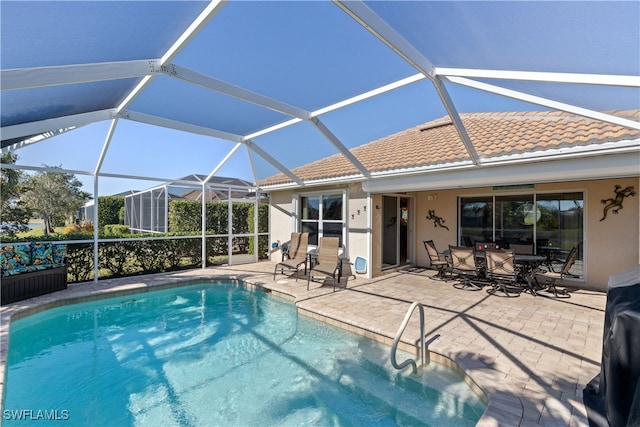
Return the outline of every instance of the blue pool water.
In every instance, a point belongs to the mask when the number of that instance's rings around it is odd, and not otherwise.
[[[432,363],[418,375],[394,370],[389,363],[389,347],[297,314],[295,305],[258,291],[249,291],[236,284],[202,284],[55,308],[11,323],[2,421],[4,426],[36,425],[93,426],[389,426],[473,426],[486,406],[454,372]],[[410,356],[399,353],[398,361]]]

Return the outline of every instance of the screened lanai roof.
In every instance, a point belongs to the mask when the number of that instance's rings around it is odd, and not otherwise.
[[[638,119],[609,113],[610,111],[640,109],[640,3],[636,1],[447,2],[424,1],[229,1],[1,1],[1,127],[3,152],[33,149],[98,122],[109,123],[92,160],[86,166],[73,164],[71,171],[96,176],[168,179],[194,172],[216,177],[233,158],[241,158],[254,182],[281,173],[297,186],[307,184],[292,169],[337,153],[364,179],[374,179],[368,167],[349,149],[447,115],[473,164],[481,168],[484,160],[460,117],[462,113],[558,110],[636,130],[640,129]],[[133,152],[139,140],[127,137],[124,121],[206,138],[191,158],[207,162],[204,170],[141,173],[139,163],[124,171],[121,153],[110,161],[111,141],[120,138],[123,149]],[[177,137],[166,147],[148,154],[153,157],[188,150],[187,138]]]

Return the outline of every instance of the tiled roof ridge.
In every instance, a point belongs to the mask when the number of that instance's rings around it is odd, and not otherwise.
[[[563,121],[567,122],[572,121],[582,121],[584,120],[598,122],[601,120],[594,119],[563,111],[546,110],[544,111],[522,111],[500,112],[482,112],[460,113],[459,115],[462,121],[469,120],[491,119],[502,120],[532,120]],[[350,151],[356,150],[354,154],[363,147],[372,145],[378,143],[383,143],[392,138],[396,138],[402,135],[418,131],[425,131],[453,124],[449,114],[441,117],[397,132],[360,145],[353,148]],[[618,110],[600,111],[603,113],[621,117],[628,117],[637,116],[640,120],[640,109],[631,109],[629,110]]]
[[[564,111],[545,110],[543,111],[524,111],[502,112],[484,112],[460,113],[461,120],[470,119],[489,119],[512,120],[532,119],[549,120],[576,121],[581,120],[596,121],[600,120]],[[640,109],[631,109],[627,110],[615,110],[599,111],[601,113],[619,117],[625,117],[640,116]],[[425,125],[448,118],[448,116],[426,123]]]
[[[460,118],[480,155],[484,157],[493,157],[504,154],[512,154],[554,148],[572,147],[607,140],[611,142],[638,137],[640,131],[616,124],[563,111],[516,111],[512,112],[482,112],[460,113]],[[420,166],[464,160],[464,147],[450,117],[447,115],[412,127],[348,149],[369,171],[398,170]],[[357,170],[341,153],[337,153],[292,169],[293,173],[305,180],[317,180],[347,176]],[[640,122],[640,109],[602,111],[601,113]],[[283,173],[262,180],[267,184],[291,182]],[[393,149],[401,146],[403,150]]]

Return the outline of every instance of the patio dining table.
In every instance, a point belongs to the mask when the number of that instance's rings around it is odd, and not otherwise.
[[[526,290],[530,291],[532,295],[536,296],[536,286],[534,285],[535,281],[533,277],[535,269],[547,259],[547,257],[543,255],[521,254],[515,254],[514,259],[515,263],[521,267],[521,272],[523,283],[526,282]]]

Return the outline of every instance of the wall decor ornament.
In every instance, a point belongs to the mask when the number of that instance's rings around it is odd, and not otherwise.
[[[448,226],[442,225],[446,222],[443,218],[439,217],[435,214],[435,210],[428,210],[428,214],[426,217],[427,220],[430,220],[434,221],[434,227],[439,227],[444,228],[447,230],[449,230]]]
[[[622,205],[624,198],[629,197],[635,196],[637,194],[634,190],[634,186],[629,186],[623,189],[621,186],[616,184],[614,188],[615,196],[614,198],[602,199],[601,203],[605,205],[603,212],[603,216],[600,221],[606,220],[607,216],[609,210],[612,210],[612,213],[617,214],[619,210],[623,209],[623,205]]]

